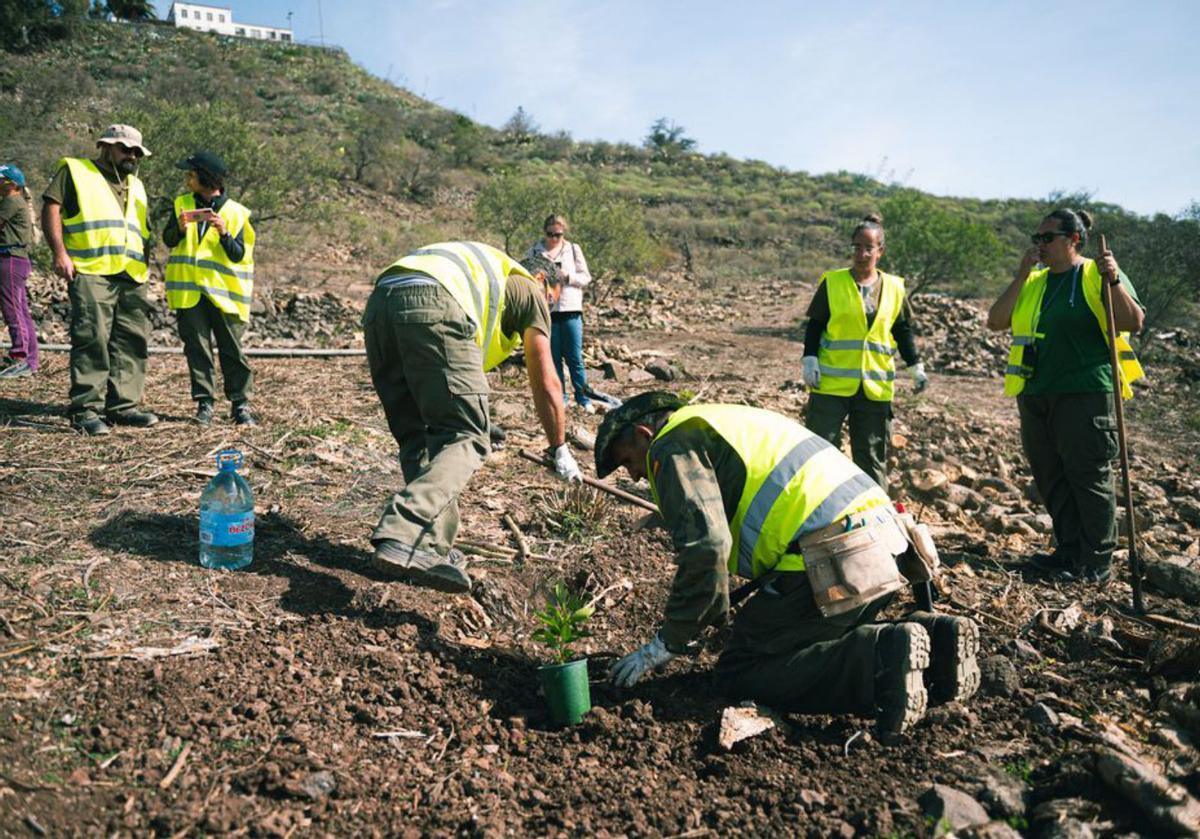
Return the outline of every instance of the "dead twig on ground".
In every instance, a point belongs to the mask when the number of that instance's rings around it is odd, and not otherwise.
[[[515,561],[519,564],[525,562],[529,554],[528,546],[523,534],[513,518],[509,513],[505,513],[502,517],[502,522],[507,529],[513,534],[517,544],[517,551]]]
[[[160,781],[159,786],[160,790],[165,790],[171,785],[181,772],[192,749],[192,745],[189,741],[183,747],[167,775]]]

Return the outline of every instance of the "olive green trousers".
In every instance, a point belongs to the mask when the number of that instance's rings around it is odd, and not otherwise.
[[[240,342],[248,324],[235,315],[224,312],[202,293],[199,300],[193,307],[176,310],[178,333],[183,343],[189,371],[192,399],[211,401],[215,398],[215,368],[212,345],[215,341],[223,380],[224,394],[235,405],[246,401],[252,392],[253,374]]]
[[[364,335],[372,381],[396,441],[405,484],[387,503],[371,541],[390,539],[445,555],[452,545],[459,526],[458,496],[489,452],[488,384],[482,369],[482,354],[474,340],[475,327],[460,305],[437,283],[377,288],[370,296],[363,319]]]
[[[812,392],[809,397],[804,424],[816,434],[840,449],[843,425],[848,417],[852,461],[871,477],[886,493],[887,489],[887,459],[892,427],[892,403],[872,400],[866,397],[861,387],[854,396],[844,397]]]
[[[102,412],[119,413],[137,408],[143,397],[148,349],[148,301],[146,285],[125,277],[78,274],[67,284],[71,306],[70,327],[70,373],[71,377],[69,415],[76,420],[97,416]]]

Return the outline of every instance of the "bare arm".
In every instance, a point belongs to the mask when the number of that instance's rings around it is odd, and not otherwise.
[[[1138,333],[1142,330],[1144,323],[1144,312],[1120,281],[1120,270],[1109,249],[1101,253],[1097,262],[1103,281],[1111,285],[1113,315],[1115,327],[1118,332]]]
[[[1037,246],[1033,246],[1024,253],[1016,273],[1014,279],[989,310],[987,318],[987,327],[995,332],[1011,329],[1012,315],[1024,283],[1032,269],[1037,262],[1039,254]]]
[[[43,205],[41,224],[44,236],[52,251],[53,257],[53,265],[55,273],[69,281],[73,280],[75,273],[74,265],[65,248],[62,231],[61,216],[61,205],[55,202],[47,200]]]
[[[538,329],[531,327],[524,331],[525,358],[530,389],[536,412],[550,446],[555,448],[565,443],[565,412],[562,401],[562,385],[554,368],[551,353],[549,338]]]

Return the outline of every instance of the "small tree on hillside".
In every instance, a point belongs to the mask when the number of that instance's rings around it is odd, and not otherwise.
[[[665,159],[673,159],[696,149],[696,141],[692,138],[686,136],[684,127],[665,117],[660,117],[651,126],[644,142],[645,147],[650,150],[658,157]]]
[[[524,141],[537,134],[539,130],[539,125],[527,111],[519,105],[513,115],[506,121],[501,130],[506,135],[518,141]]]
[[[886,232],[886,251],[883,262],[884,269],[906,277],[909,293],[938,288],[952,288],[959,291],[978,292],[988,287],[989,281],[1008,272],[1012,259],[994,232],[985,225],[972,221],[963,214],[947,209],[928,196],[915,190],[904,189],[893,193],[880,205]]]

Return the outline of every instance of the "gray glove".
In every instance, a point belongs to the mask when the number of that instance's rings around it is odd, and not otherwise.
[[[815,356],[803,356],[802,361],[803,368],[802,377],[805,385],[811,388],[816,388],[820,386],[820,382],[821,376],[818,358]]]
[[[662,666],[674,659],[677,655],[670,652],[661,638],[657,633],[653,640],[637,650],[619,660],[613,667],[610,673],[610,682],[619,687],[632,687],[645,675],[654,668]]]
[[[919,362],[907,369],[914,382],[914,393],[920,393],[928,386],[929,380],[925,370],[923,362]]]
[[[552,449],[551,455],[553,459],[555,471],[558,477],[569,482],[581,482],[583,476],[579,466],[566,443]]]

